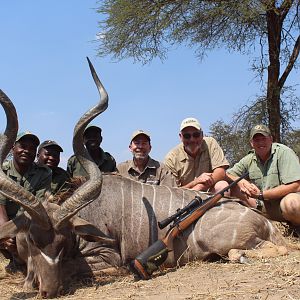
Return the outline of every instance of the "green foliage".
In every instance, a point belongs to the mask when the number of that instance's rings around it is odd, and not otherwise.
[[[218,142],[222,148],[227,158],[232,165],[246,155],[251,148],[249,141],[250,129],[257,124],[264,124],[268,126],[266,99],[267,98],[261,97],[251,103],[244,106],[236,113],[234,114],[231,122],[227,124],[223,121],[220,120],[213,123],[210,127],[210,133]],[[292,123],[299,115],[299,98],[294,96],[293,91],[289,88],[285,88],[282,98],[286,99],[281,104],[282,108],[281,113],[282,124],[281,129],[282,143],[285,144],[294,150],[300,159],[300,130],[293,128]]]
[[[286,81],[292,69],[298,66],[297,61],[300,50],[300,0],[209,0],[104,0],[99,2],[98,12],[105,17],[99,23],[100,32],[98,35],[100,43],[98,51],[99,56],[110,55],[117,59],[121,59],[131,57],[138,61],[147,62],[156,57],[163,59],[170,48],[177,44],[183,44],[195,48],[196,54],[200,60],[209,51],[215,48],[225,47],[230,51],[253,54],[252,49],[260,54],[258,58],[254,56],[252,68],[263,82],[265,79],[265,71],[267,71],[267,82],[263,97],[259,98],[249,105],[244,106],[234,117],[234,123],[230,124],[234,132],[246,132],[253,124],[262,123],[269,125],[275,141],[280,141],[285,134],[291,131],[291,124],[300,108],[299,99],[291,95],[287,97],[282,95],[288,90],[285,86]]]
[[[285,144],[294,150],[298,157],[300,158],[300,131],[299,129],[288,132],[284,137],[283,142]]]
[[[226,47],[230,50],[243,52],[255,45],[258,40],[261,45],[267,45],[267,32],[266,13],[268,9],[277,9],[279,14],[282,3],[272,4],[274,1],[232,0],[220,1],[180,0],[105,0],[98,1],[99,5],[97,12],[105,17],[99,23],[99,34],[100,46],[98,50],[98,55],[105,55],[112,54],[114,58],[122,59],[129,57],[145,62],[157,57],[164,58],[169,48],[178,43],[183,43],[191,47],[196,47],[196,53],[200,59],[205,53],[213,48]],[[294,39],[292,32],[296,27],[299,31],[299,1],[284,1],[288,3],[287,15],[284,21],[286,39]],[[286,55],[290,54],[289,49],[294,43],[284,45]]]
[[[232,125],[224,123],[224,122],[219,120],[210,126],[210,135],[216,139],[223,150],[226,157],[231,165],[237,162],[248,153],[251,148],[249,141],[249,130],[245,128],[246,129],[237,129],[239,130],[234,129]]]

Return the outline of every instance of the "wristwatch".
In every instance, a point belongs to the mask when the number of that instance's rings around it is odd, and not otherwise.
[[[256,200],[256,208],[258,209],[262,209],[262,208],[264,205],[264,200],[263,191],[260,191],[258,198]]]
[[[263,201],[264,200],[263,191],[260,191],[258,198],[256,199],[261,200]]]
[[[256,199],[256,208],[260,210],[261,209],[263,208],[264,204],[264,202],[262,200]]]

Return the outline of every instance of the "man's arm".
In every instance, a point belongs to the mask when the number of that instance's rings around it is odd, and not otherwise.
[[[283,184],[273,188],[263,191],[263,195],[264,199],[268,201],[269,200],[280,199],[290,193],[299,192],[300,190],[300,180],[287,184]]]
[[[192,181],[184,186],[181,187],[186,188],[202,191],[206,191],[214,187],[215,183],[219,182],[217,181],[225,180],[225,167],[219,167],[214,169],[212,173],[203,173]]]
[[[239,181],[235,189],[239,189],[241,193],[245,195],[247,197],[257,198],[258,197],[260,193],[260,189],[254,184],[245,179],[243,179]],[[229,182],[234,181],[239,177],[228,173],[226,173],[226,177],[225,180]],[[239,197],[240,195],[233,192],[231,196],[235,196]],[[244,198],[243,196],[242,199]]]

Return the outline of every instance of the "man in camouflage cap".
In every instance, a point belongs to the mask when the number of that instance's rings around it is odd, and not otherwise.
[[[37,161],[39,165],[45,165],[50,168],[52,172],[51,191],[54,196],[58,192],[64,191],[68,189],[68,182],[70,181],[70,177],[68,173],[63,169],[58,166],[60,162],[60,153],[64,151],[61,146],[54,141],[50,140],[46,140],[38,146]]]
[[[117,169],[121,175],[143,183],[158,185],[165,185],[171,187],[176,185],[175,179],[164,165],[164,164],[153,159],[149,155],[151,148],[151,140],[150,135],[146,132],[142,130],[137,130],[132,134],[130,143],[129,148],[133,156],[132,160],[125,161],[125,162],[118,164]]]
[[[170,170],[175,177],[178,187],[187,188],[195,190],[204,191],[216,192],[228,186],[228,184],[225,180],[225,171],[229,164],[225,157],[221,148],[215,139],[211,137],[204,137],[202,128],[198,120],[190,117],[183,120],[180,126],[180,130],[179,135],[181,143],[174,148],[166,155],[165,164]]]
[[[5,174],[34,195],[40,200],[44,200],[45,191],[50,191],[51,177],[51,170],[46,166],[40,166],[35,163],[34,164],[37,148],[40,142],[37,136],[29,132],[24,132],[19,134],[12,149],[12,160],[4,161],[2,168]],[[12,219],[22,211],[19,205],[0,194],[0,225]],[[10,263],[6,268],[7,271],[12,271],[15,264],[14,258],[12,254],[15,250],[15,239],[10,239],[1,244],[1,251],[5,256],[5,257],[10,259]]]
[[[230,180],[234,180],[246,172],[250,172],[248,180],[244,179],[239,182],[236,188],[231,191],[231,194],[242,199],[247,206],[258,208],[270,219],[278,221],[285,221],[291,223],[295,228],[295,232],[300,234],[300,165],[299,160],[293,150],[283,144],[273,143],[273,139],[270,131],[268,127],[264,125],[255,125],[250,132],[250,142],[252,149],[249,153],[231,168],[227,171],[227,175]]]
[[[103,172],[116,172],[116,163],[114,158],[109,152],[104,152],[100,145],[102,142],[102,129],[96,126],[92,125],[87,127],[84,133],[84,142],[85,146],[94,162],[98,165],[99,169]],[[79,176],[87,177],[87,172],[83,168],[76,157],[74,155],[69,158],[67,165],[67,171],[71,177],[81,177]]]

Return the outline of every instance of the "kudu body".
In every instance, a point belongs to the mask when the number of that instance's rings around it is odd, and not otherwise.
[[[167,228],[163,230],[158,229],[157,222],[164,219],[186,205],[197,195],[204,199],[206,195],[195,191],[178,188],[171,188],[164,186],[155,186],[141,183],[116,175],[104,175],[102,189],[100,197],[81,210],[79,216],[98,227],[101,231],[117,241],[121,263],[126,264],[159,238],[165,237]],[[173,252],[169,256],[166,264],[170,266],[181,265],[193,259],[207,260],[218,257],[227,257],[230,249],[253,249],[262,245],[265,241],[269,241],[276,245],[284,246],[285,242],[280,232],[274,227],[270,221],[260,214],[242,205],[235,199],[224,198],[214,207],[210,209],[192,226],[179,237],[175,239]]]
[[[0,240],[16,236],[19,255],[27,264],[27,276],[25,280],[25,288],[38,284],[41,297],[55,297],[59,292],[67,275],[76,274],[96,273],[107,268],[125,265],[157,239],[165,234],[165,230],[158,230],[157,221],[167,217],[191,201],[198,192],[184,189],[144,184],[116,175],[102,175],[97,166],[91,160],[83,144],[83,132],[89,122],[107,108],[108,96],[89,61],[92,74],[101,96],[101,101],[81,118],[75,127],[73,142],[74,152],[89,175],[88,180],[69,198],[60,206],[46,201],[41,204],[36,198],[0,172],[0,192],[23,207],[26,212],[0,227]],[[193,259],[208,259],[215,255],[226,256],[231,249],[254,249],[266,240],[278,245],[284,245],[282,237],[275,227],[265,218],[235,201],[224,199],[220,204],[206,212],[204,216],[175,240],[173,253],[169,256],[167,264],[173,266],[177,263],[184,263]],[[1,164],[14,143],[18,129],[17,116],[12,104],[6,95],[0,90],[0,99],[8,120],[5,133],[0,136],[0,156]],[[80,218],[75,215],[80,211]]]

